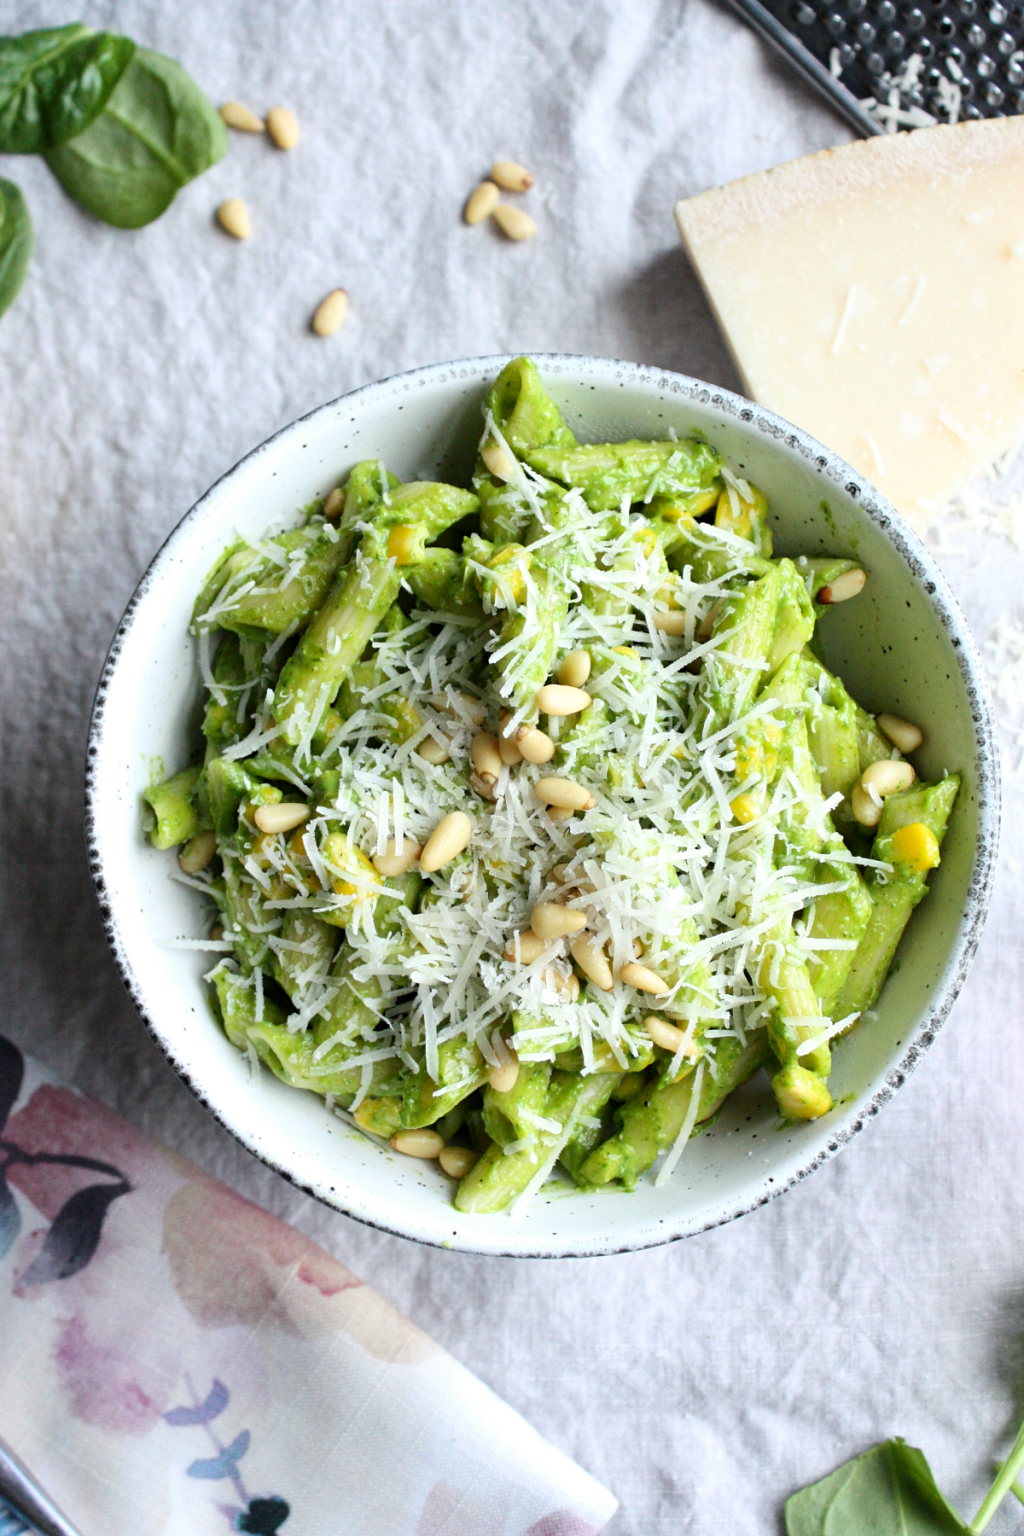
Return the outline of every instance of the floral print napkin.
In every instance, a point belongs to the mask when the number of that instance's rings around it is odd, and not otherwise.
[[[237,1530],[263,1536],[556,1536],[595,1536],[617,1507],[613,1497],[343,1265],[304,1237],[79,1093],[48,1078],[38,1065],[0,1035],[0,1433],[85,1536],[208,1536]],[[1,1536],[23,1529],[0,1510]]]

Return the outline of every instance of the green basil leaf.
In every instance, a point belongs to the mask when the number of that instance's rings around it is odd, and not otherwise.
[[[86,130],[102,111],[129,64],[136,46],[128,37],[92,30],[79,23],[64,27],[0,37],[0,152],[17,154],[40,153],[64,143]]]
[[[791,1496],[785,1507],[787,1536],[861,1536],[868,1531],[874,1536],[963,1536],[971,1530],[939,1491],[924,1455],[898,1437],[878,1445],[819,1482]]]
[[[33,246],[33,229],[28,209],[22,194],[16,185],[0,178],[0,316],[11,305],[18,293],[23,281]]]
[[[217,162],[227,149],[227,131],[219,114],[181,66],[163,55],[139,47],[101,115],[82,135],[45,155],[48,164],[68,194],[105,222],[123,228],[137,228],[154,220],[164,212],[182,186]]]

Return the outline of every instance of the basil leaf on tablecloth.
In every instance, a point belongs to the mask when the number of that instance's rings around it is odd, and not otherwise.
[[[868,1530],[875,1536],[944,1536],[948,1533],[967,1533],[970,1529],[939,1491],[924,1454],[898,1437],[884,1442],[847,1463],[821,1481],[791,1496],[785,1507],[787,1536],[860,1536]]]
[[[182,186],[217,162],[227,149],[227,132],[222,119],[184,69],[171,59],[147,49],[138,48],[105,108],[92,125],[74,140],[47,153],[47,162],[67,193],[104,221],[121,228],[138,228],[162,215]]]
[[[84,131],[100,114],[124,73],[136,48],[129,38],[95,30],[78,23],[0,38],[0,152],[17,154],[40,153],[64,143]]]
[[[13,183],[0,178],[0,315],[11,305],[21,287],[33,246],[33,229],[27,206],[20,189]]]

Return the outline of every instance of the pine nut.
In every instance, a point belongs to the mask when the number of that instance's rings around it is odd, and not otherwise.
[[[500,201],[499,187],[491,180],[485,180],[474,189],[465,205],[464,218],[467,225],[476,225],[490,216]]]
[[[421,855],[420,866],[425,873],[431,873],[441,868],[453,859],[467,847],[473,835],[473,823],[465,813],[457,811],[446,815],[430,835]]]
[[[900,717],[885,712],[877,716],[876,722],[879,728],[898,750],[907,755],[917,750],[923,744],[924,734],[920,727]]]
[[[520,726],[515,735],[516,744],[523,759],[537,765],[548,762],[554,754],[555,744],[547,734],[535,727],[527,726]]]
[[[528,190],[534,183],[533,175],[522,165],[512,161],[505,160],[494,162],[490,174],[492,181],[505,190],[520,192]]]
[[[543,940],[548,941],[568,935],[578,933],[586,927],[586,915],[581,911],[568,908],[557,903],[543,902],[536,904],[531,914],[530,925],[533,933]]]
[[[582,972],[599,990],[610,992],[613,988],[614,980],[611,966],[601,944],[595,936],[583,933],[570,946],[570,954]]]
[[[649,1015],[644,1020],[644,1026],[655,1045],[676,1055],[682,1047],[685,1056],[691,1060],[696,1060],[699,1055],[699,1048],[694,1039],[688,1039],[685,1031],[658,1015]]]
[[[483,778],[474,770],[470,772],[468,781],[471,789],[481,798],[492,803],[496,803],[497,797],[496,782],[489,777]]]
[[[546,969],[543,975],[543,982],[545,989],[570,1002],[574,1002],[578,1000],[580,989],[579,981],[575,974],[571,972],[567,975],[556,966],[552,965]]]
[[[178,859],[179,865],[184,873],[195,874],[207,867],[216,853],[216,834],[212,831],[204,831],[196,834],[183,846]]]
[[[497,736],[487,732],[479,732],[473,738],[471,745],[471,758],[477,773],[484,782],[493,785],[498,779],[502,767],[502,763]]]
[[[553,716],[566,716],[580,713],[592,703],[591,695],[583,689],[559,684],[546,684],[538,692],[536,698],[537,707],[540,712]]]
[[[557,823],[564,822],[572,819],[575,813],[572,809],[563,807],[556,807],[548,806],[546,809],[547,814],[551,820]]]
[[[390,1142],[392,1149],[407,1156],[428,1160],[438,1159],[445,1147],[444,1140],[438,1132],[428,1128],[412,1130],[400,1131],[391,1137]]]
[[[264,122],[243,103],[236,101],[229,101],[220,108],[220,115],[227,126],[237,130],[253,133],[263,133],[265,126]]]
[[[224,201],[217,209],[217,219],[223,229],[234,238],[240,240],[248,239],[251,234],[251,223],[247,206],[241,198],[231,197]]]
[[[482,725],[486,711],[483,701],[465,692],[453,690],[451,694],[431,694],[430,703],[437,711],[463,723],[463,715],[467,716],[477,726]]]
[[[502,763],[508,766],[515,766],[523,761],[523,755],[517,742],[515,733],[506,735],[506,726],[510,716],[507,711],[501,713],[499,721],[498,744]]]
[[[455,1179],[460,1180],[469,1172],[479,1159],[479,1155],[471,1149],[459,1146],[446,1146],[440,1151],[438,1159],[441,1168],[446,1174]]]
[[[708,614],[702,620],[697,631],[697,637],[700,642],[704,643],[712,638],[713,633],[720,606],[720,600],[715,602]]]
[[[567,654],[562,660],[558,668],[557,677],[559,684],[573,688],[582,689],[591,674],[592,659],[590,653],[585,649],[579,649]]]
[[[395,850],[396,846],[394,837],[387,840],[384,854],[377,854],[372,857],[372,862],[378,873],[387,878],[398,876],[406,873],[413,868],[419,859],[422,851],[421,845],[405,836],[403,840],[403,852],[399,855]]]
[[[673,636],[682,636],[686,631],[687,615],[684,610],[656,611],[653,616],[653,624],[655,629],[665,634]]]
[[[868,829],[877,826],[880,820],[882,807],[867,792],[859,782],[854,787],[851,796],[851,805],[854,816],[858,823]]]
[[[527,965],[535,963],[550,947],[549,943],[539,936],[530,928],[518,933],[518,958],[516,954],[516,934],[509,938],[504,949],[504,958],[511,962]]]
[[[588,810],[596,804],[593,794],[583,786],[569,779],[562,777],[552,776],[539,779],[533,789],[537,798],[546,805],[576,810]]]
[[[300,136],[300,132],[296,117],[288,108],[277,106],[268,111],[266,122],[267,130],[274,143],[279,149],[288,150],[296,145]]]
[[[518,1058],[514,1052],[509,1051],[510,1060],[500,1064],[489,1065],[486,1070],[487,1081],[494,1092],[504,1094],[510,1092],[518,1080],[520,1065]]]
[[[272,804],[262,805],[255,810],[253,819],[257,827],[264,833],[273,834],[289,832],[307,820],[310,814],[308,805],[301,803],[280,802]]]
[[[554,865],[549,874],[549,879],[559,885],[564,885],[568,883],[569,877],[569,865],[563,861]]]
[[[499,204],[494,211],[493,218],[504,235],[512,241],[525,241],[530,239],[536,234],[536,225],[533,219],[522,209],[506,204]]]
[[[840,575],[834,582],[821,588],[818,592],[817,599],[822,604],[833,605],[855,597],[863,590],[866,582],[866,574],[863,569],[854,567]]]
[[[894,793],[909,788],[914,782],[916,775],[912,765],[907,762],[889,759],[881,759],[871,764],[861,775],[861,785],[867,791],[873,790],[884,799]]]
[[[323,337],[331,336],[339,330],[346,317],[349,305],[349,299],[346,289],[336,288],[327,294],[314,313],[311,324],[314,332]]]
[[[658,996],[666,994],[670,989],[661,976],[646,966],[634,962],[630,962],[621,968],[619,975],[622,982],[635,989]]]
[[[434,766],[438,766],[449,760],[450,754],[448,747],[432,736],[427,736],[416,748],[416,753],[424,760]]]
[[[489,439],[480,450],[482,460],[489,471],[496,478],[508,483],[517,477],[517,469],[516,462],[512,456],[493,439]]]
[[[340,515],[344,504],[344,493],[336,486],[328,494],[324,502],[323,515],[326,519],[333,519]]]

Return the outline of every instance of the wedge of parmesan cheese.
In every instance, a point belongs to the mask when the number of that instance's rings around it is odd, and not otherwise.
[[[910,519],[933,512],[973,476],[1024,440],[1024,117],[933,127],[856,142],[762,172],[676,204],[679,229],[751,397],[807,430],[858,468]]]

